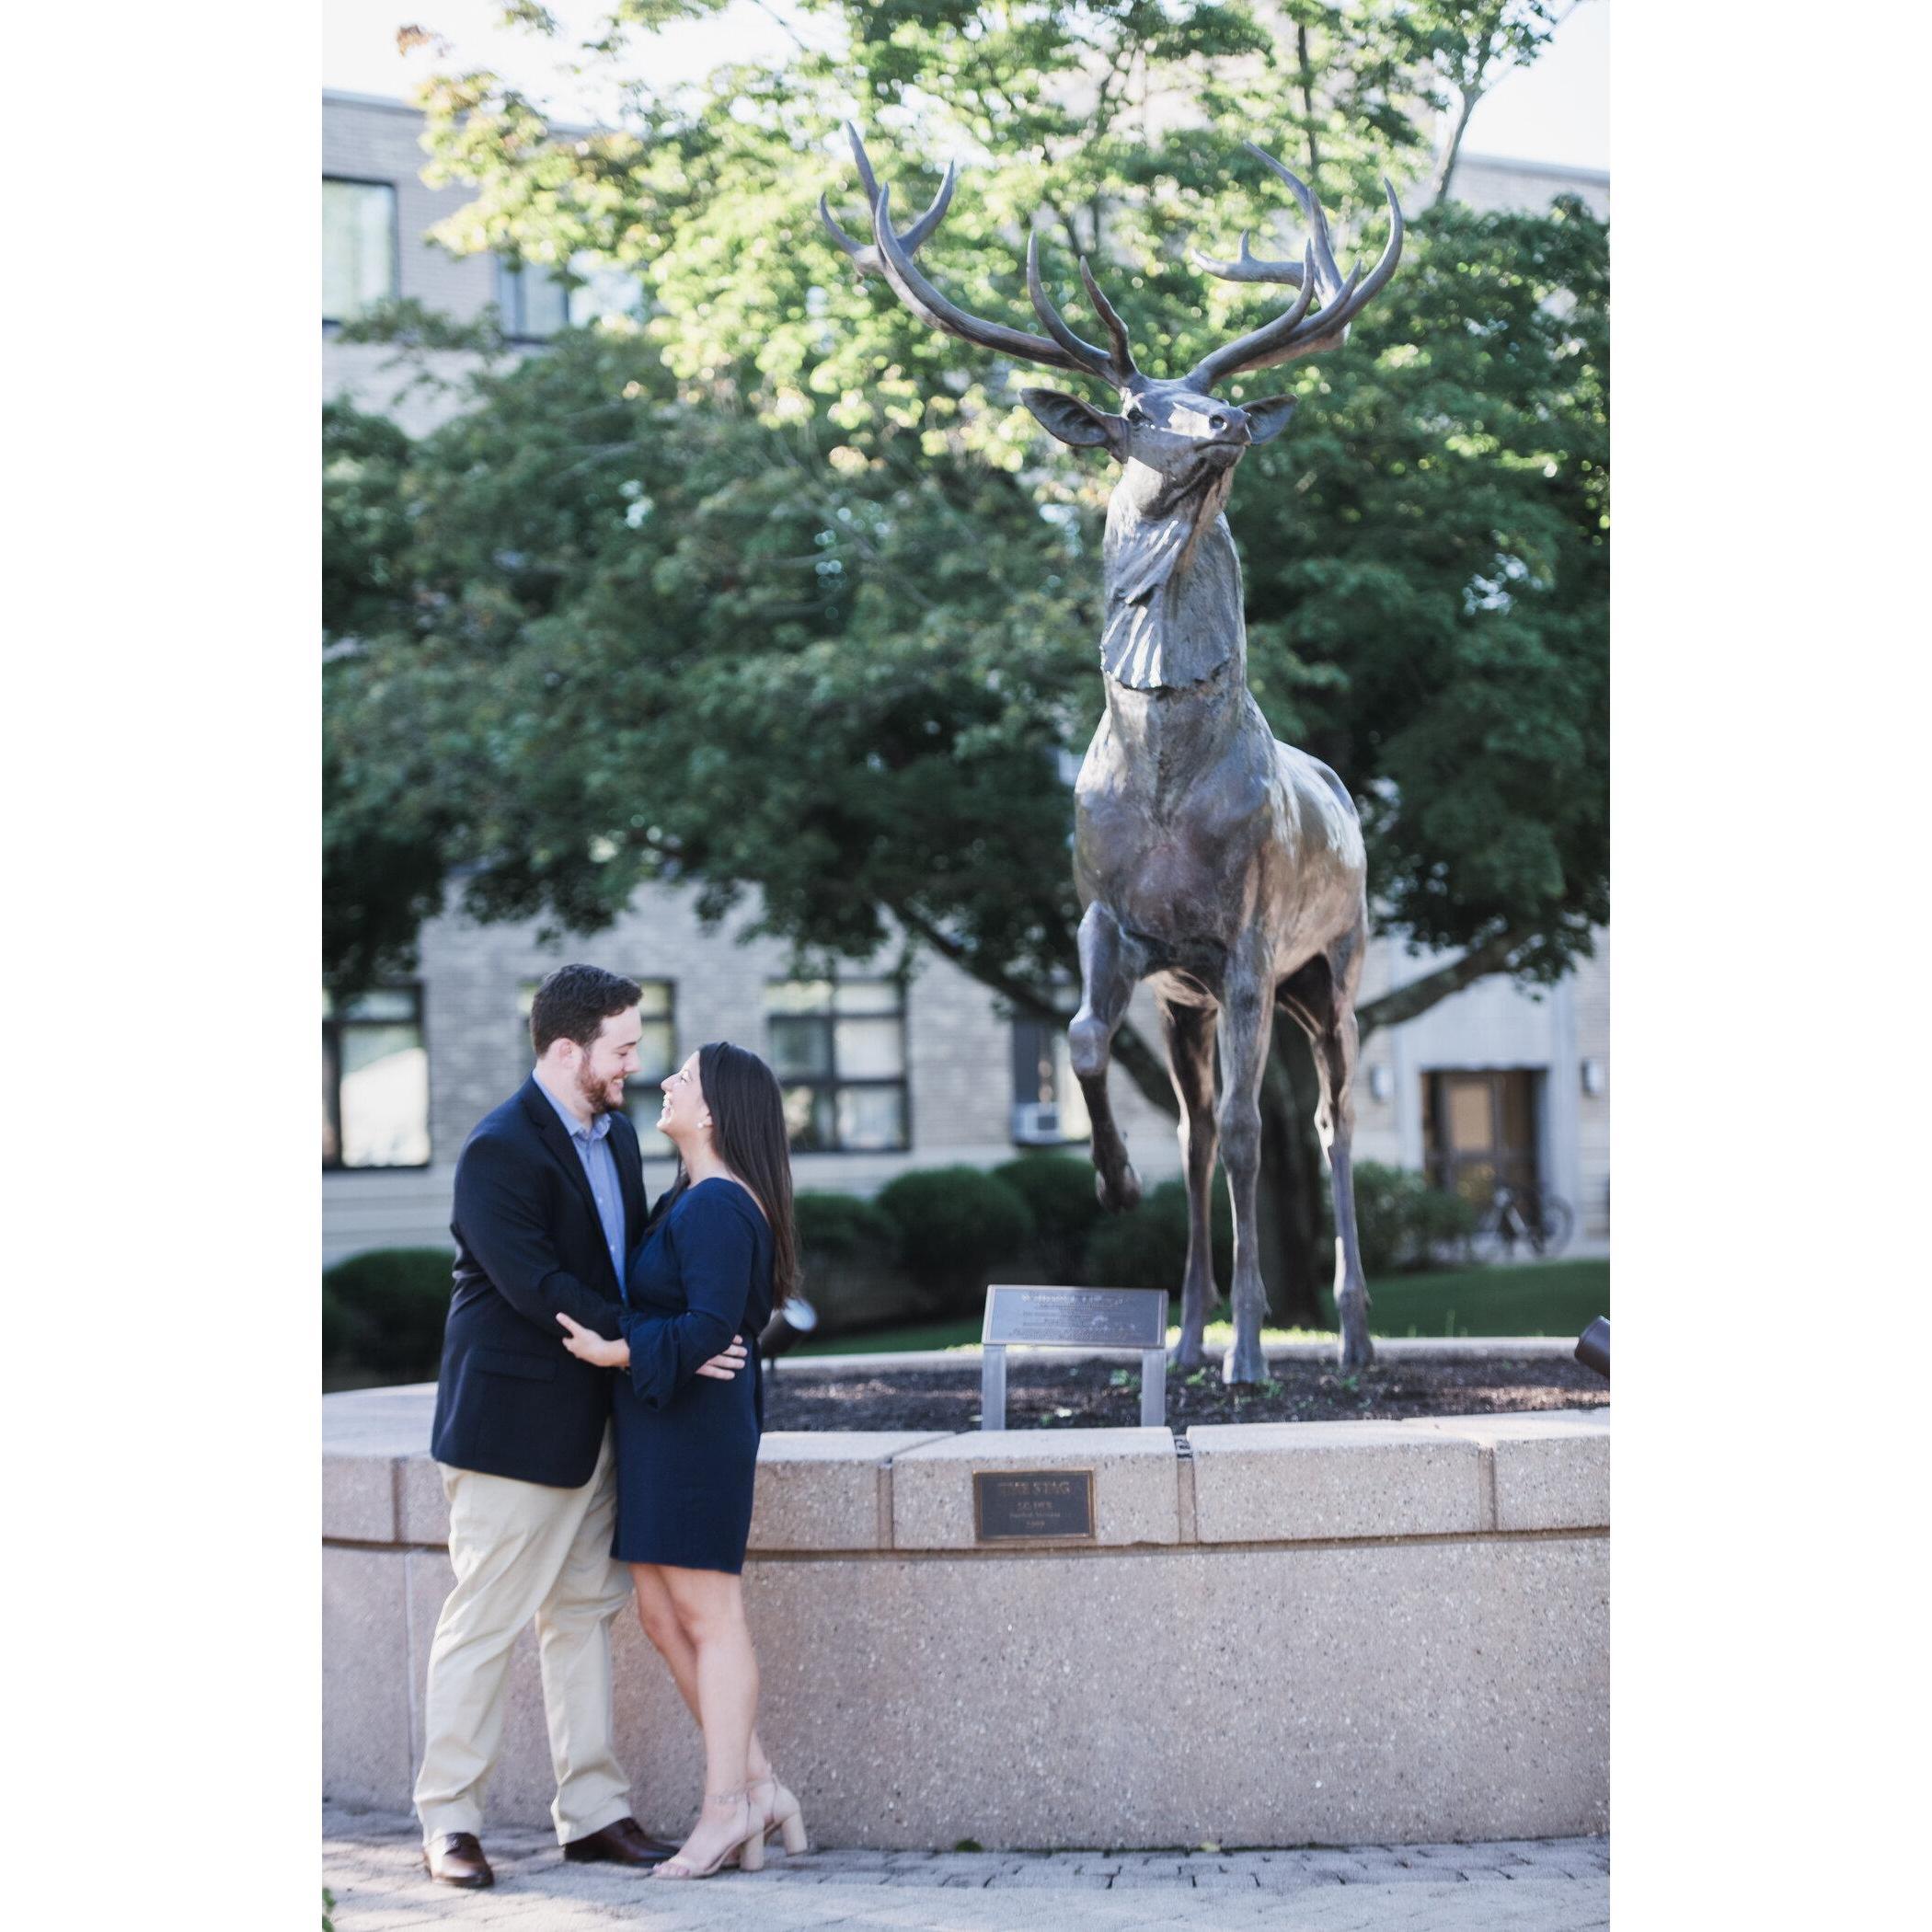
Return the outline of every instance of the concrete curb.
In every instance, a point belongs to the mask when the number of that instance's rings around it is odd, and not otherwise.
[[[1377,1338],[1373,1339],[1379,1361],[1461,1360],[1491,1355],[1508,1359],[1566,1359],[1574,1357],[1575,1338],[1537,1337]],[[979,1365],[983,1352],[977,1342],[943,1350],[780,1356],[773,1366],[780,1373],[851,1371],[857,1369],[925,1369]],[[1114,1350],[1046,1349],[1015,1344],[1007,1349],[1008,1362],[1052,1358],[1066,1362],[1099,1359],[1138,1361],[1137,1351]],[[1288,1341],[1264,1344],[1263,1354],[1271,1361],[1330,1361],[1339,1347],[1335,1341]],[[1204,1351],[1210,1361],[1219,1363],[1225,1351],[1212,1345]]]

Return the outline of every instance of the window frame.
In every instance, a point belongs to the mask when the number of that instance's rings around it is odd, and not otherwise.
[[[675,1146],[645,1144],[664,1138],[657,1134],[654,1119],[640,1121],[628,1105],[634,1092],[639,1094],[657,1086],[682,1064],[677,1018],[677,982],[672,978],[629,975],[640,989],[662,987],[665,996],[664,1013],[643,1016],[640,1006],[640,1023],[648,1025],[661,1021],[669,1029],[668,1061],[663,1073],[654,1077],[642,1071],[626,1085],[626,1116],[638,1136],[643,1159],[676,1159]]]
[[[562,270],[578,278],[561,290],[564,317],[557,329],[546,335],[525,327],[524,276],[535,270],[558,282],[560,271],[550,264],[521,260],[499,253],[494,258],[496,275],[495,296],[500,323],[505,340],[524,345],[541,345],[552,342],[565,330],[585,328],[598,318],[582,314],[582,301],[595,278],[571,266]],[[649,312],[649,301],[640,277],[627,272],[623,277],[634,293],[635,308],[621,311],[641,322]]]
[[[517,260],[500,255],[495,258],[497,306],[504,338],[509,342],[535,345],[549,343],[574,324],[569,314],[571,289],[562,288],[564,319],[558,328],[546,334],[524,328],[525,294],[523,277],[535,269],[555,280],[555,271],[546,264]],[[514,304],[512,300],[512,282],[514,287]]]
[[[905,974],[888,973],[841,975],[834,974],[808,980],[790,976],[768,977],[765,983],[765,1042],[782,1094],[805,1087],[816,1097],[822,1090],[833,1095],[834,1131],[836,1134],[837,1093],[842,1089],[898,1089],[902,1095],[901,1138],[888,1144],[849,1147],[842,1143],[803,1148],[788,1142],[791,1155],[873,1156],[911,1152],[914,1145],[908,1032],[908,983]],[[838,1072],[836,1026],[840,1019],[896,1019],[901,1072],[895,1076],[870,1075],[843,1076]],[[826,1029],[827,1063],[831,1070],[825,1076],[790,1075],[778,1070],[770,1025],[776,1019],[822,1021]],[[842,984],[878,984],[892,987],[897,1004],[891,1012],[841,1015],[836,1009],[837,987]],[[822,983],[832,989],[831,1004],[823,1013],[778,1010],[770,1000],[775,988]]]
[[[677,980],[661,975],[625,973],[641,990],[661,986],[666,998],[663,1014],[639,1015],[641,1024],[663,1023],[670,1029],[669,1063],[659,1081],[682,1064],[677,1022]],[[625,1115],[638,1134],[643,1160],[676,1159],[675,1147],[647,1144],[656,1136],[654,1121],[640,1121],[630,1107],[631,1098],[657,1083],[641,1069],[638,1075],[627,1080]],[[530,1008],[535,991],[541,983],[541,978],[519,980],[518,987],[518,1012],[520,1057],[527,1063],[531,1056]]]
[[[382,189],[388,193],[390,213],[389,239],[391,291],[386,300],[397,301],[402,299],[402,253],[400,225],[400,186],[395,179],[329,172],[325,170],[321,178],[324,184]],[[322,324],[325,328],[339,328],[353,317],[331,315],[328,312],[325,291]]]
[[[1442,1066],[1423,1069],[1423,1172],[1432,1188],[1475,1201],[1479,1199],[1463,1186],[1466,1172],[1487,1170],[1490,1179],[1486,1201],[1498,1185],[1540,1187],[1544,1182],[1544,1123],[1547,1099],[1547,1067],[1522,1064],[1507,1066]],[[1488,1089],[1490,1143],[1480,1149],[1457,1150],[1452,1144],[1448,1117],[1452,1081]],[[1524,1138],[1517,1142],[1507,1137],[1512,1081],[1524,1110]]]
[[[1023,1067],[1029,1064],[1037,1070],[1039,1056],[1037,1050],[1029,1062],[1023,1059],[1022,1041],[1029,1030],[1064,1049],[1067,1020],[1048,1021],[1016,1013],[1009,1021],[1009,1045],[1013,1087],[1008,1122],[1008,1135],[1015,1146],[1038,1147],[1043,1146],[1083,1147],[1091,1145],[1092,1127],[1090,1117],[1085,1133],[1075,1134],[1063,1131],[1055,1141],[1038,1140],[1023,1142],[1018,1136],[1017,1110],[1022,1105],[1040,1105],[1037,1096],[1022,1098]],[[1058,1052],[1053,1052],[1055,1091],[1052,1104],[1064,1112],[1067,1097],[1058,1090]],[[1068,1083],[1078,1092],[1077,1079],[1068,1065]]]
[[[339,1012],[325,1011],[322,1020],[325,1121],[333,1126],[336,1148],[333,1160],[324,1152],[322,1172],[328,1174],[422,1173],[434,1164],[433,1107],[429,1093],[425,1093],[424,1118],[425,1157],[421,1162],[349,1165],[341,1157],[343,1137],[341,1102],[344,1029],[361,1026],[393,1026],[403,1022],[347,1019]],[[428,1070],[429,1046],[423,983],[420,981],[385,983],[365,989],[370,994],[409,995],[414,1004],[414,1025]]]

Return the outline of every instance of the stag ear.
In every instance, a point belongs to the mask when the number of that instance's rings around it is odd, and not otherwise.
[[[1287,396],[1275,396],[1243,406],[1252,444],[1260,444],[1271,440],[1286,427],[1297,406],[1296,398]]]
[[[1051,390],[1029,388],[1021,391],[1021,400],[1041,424],[1058,440],[1074,446],[1105,446],[1118,457],[1124,444],[1124,420],[1119,416],[1102,412],[1073,396]]]

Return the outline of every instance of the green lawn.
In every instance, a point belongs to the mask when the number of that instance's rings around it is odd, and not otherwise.
[[[1610,1263],[1585,1259],[1394,1276],[1371,1285],[1371,1332],[1388,1337],[1579,1335],[1593,1318],[1610,1313]],[[799,1345],[796,1355],[935,1350],[976,1345],[983,1327],[980,1317],[842,1335]],[[1334,1331],[1267,1328],[1263,1341],[1330,1340]],[[1210,1344],[1225,1344],[1232,1336],[1226,1321],[1211,1324],[1205,1334]]]

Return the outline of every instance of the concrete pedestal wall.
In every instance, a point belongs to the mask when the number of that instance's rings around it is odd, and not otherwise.
[[[763,1734],[822,1843],[896,1848],[1221,1846],[1463,1840],[1599,1834],[1608,1828],[1608,1421],[1603,1410],[1521,1417],[1193,1429],[1180,1444],[1165,1430],[766,1436],[744,1590],[763,1669]],[[337,1801],[405,1810],[420,1754],[422,1679],[431,1634],[451,1578],[441,1483],[425,1450],[431,1390],[365,1391],[325,1398],[325,1793]],[[641,1823],[668,1836],[685,1830],[702,1784],[699,1741],[660,1662],[627,1615],[616,1627],[617,1731]],[[994,1466],[1093,1469],[1093,1544],[1019,1548],[974,1544],[972,1474]],[[532,1636],[518,1643],[503,1754],[488,1796],[491,1818],[541,1824],[554,1791]]]

